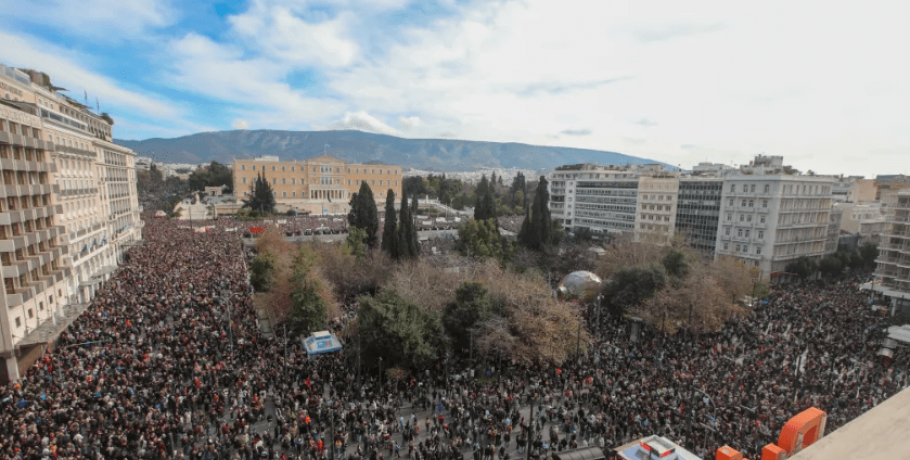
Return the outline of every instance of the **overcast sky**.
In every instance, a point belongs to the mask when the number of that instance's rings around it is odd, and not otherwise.
[[[413,138],[438,137],[580,147],[621,152],[689,167],[701,161],[743,164],[756,154],[781,155],[797,169],[870,176],[910,171],[910,1],[666,1],[545,1],[271,0],[213,1],[127,0],[0,0],[0,62],[44,71],[80,101],[85,91],[116,119],[116,138],[174,137],[201,131],[236,129],[279,129],[302,130],[352,128]]]

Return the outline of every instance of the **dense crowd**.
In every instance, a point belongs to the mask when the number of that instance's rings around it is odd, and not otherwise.
[[[123,265],[80,318],[65,331],[54,349],[29,368],[20,381],[0,389],[0,459],[179,459],[326,458],[384,460],[393,456],[414,460],[544,458],[556,451],[600,445],[610,458],[613,447],[649,434],[662,434],[709,460],[717,447],[727,443],[758,459],[761,446],[774,441],[786,419],[813,405],[828,412],[828,432],[847,422],[907,386],[907,358],[902,355],[886,370],[873,358],[886,320],[869,309],[866,297],[849,281],[826,287],[778,288],[748,316],[731,319],[720,333],[664,335],[646,327],[633,343],[626,320],[605,320],[587,325],[595,338],[589,353],[557,369],[500,365],[497,359],[470,364],[465,356],[393,381],[364,364],[363,375],[342,354],[308,357],[295,342],[260,334],[250,295],[239,232],[224,232],[222,223],[213,231],[199,234],[168,221],[152,219],[144,229],[144,243],[130,250]],[[357,317],[354,305],[336,325]]]

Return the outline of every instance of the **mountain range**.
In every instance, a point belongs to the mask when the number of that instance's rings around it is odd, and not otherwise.
[[[114,140],[117,144],[130,148],[138,154],[165,163],[206,163],[213,161],[229,164],[233,158],[251,158],[263,155],[275,155],[284,160],[301,160],[325,154],[349,161],[363,163],[376,162],[438,172],[468,171],[484,168],[516,168],[540,171],[567,164],[594,163],[605,165],[616,165],[656,163],[652,160],[613,152],[563,147],[539,146],[517,143],[507,143],[445,139],[409,139],[354,130],[305,131],[253,130],[232,130],[200,133],[171,139],[155,138],[143,140]]]

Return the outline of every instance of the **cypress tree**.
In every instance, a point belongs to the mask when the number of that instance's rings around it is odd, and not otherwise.
[[[410,236],[412,225],[408,225],[411,222],[409,205],[406,193],[403,189],[400,207],[400,213],[398,233],[398,245],[400,258],[409,258],[413,255],[410,252],[411,246],[410,241],[411,237]]]
[[[358,192],[352,196],[349,203],[350,209],[348,216],[349,225],[353,227],[357,227],[366,231],[366,242],[370,249],[374,249],[378,241],[378,212],[373,193],[366,181],[362,181],[361,186]]]
[[[385,220],[382,238],[381,249],[387,253],[393,259],[398,259],[400,255],[398,242],[399,238],[397,224],[397,218],[394,207],[395,194],[393,190],[388,189],[385,210]]]
[[[526,217],[519,234],[519,241],[522,245],[531,249],[539,250],[547,248],[553,241],[552,224],[550,214],[548,207],[549,195],[547,188],[547,180],[541,175],[538,185],[533,204],[530,211],[530,215],[526,212]]]
[[[410,228],[409,235],[409,249],[410,257],[414,258],[418,257],[420,253],[420,249],[418,235],[415,222],[416,214],[411,218],[411,220],[409,223]],[[416,195],[412,199],[412,209],[418,209],[418,199]]]
[[[496,226],[498,230],[498,223],[497,214],[494,201],[491,190],[488,188],[485,193],[483,199],[482,205],[483,209],[483,220],[492,219],[496,220]]]

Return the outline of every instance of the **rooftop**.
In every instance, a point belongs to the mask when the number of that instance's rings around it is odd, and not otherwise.
[[[907,433],[910,422],[910,388],[907,388],[835,431],[825,436],[811,446],[793,456],[788,460],[844,460],[867,459],[903,459],[910,458],[910,437]]]

